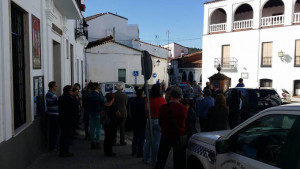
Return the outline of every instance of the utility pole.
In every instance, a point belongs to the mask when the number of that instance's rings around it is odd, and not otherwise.
[[[170,31],[168,29],[167,32],[166,31],[168,38],[168,46],[169,54],[169,58],[171,55],[170,54],[169,41],[169,37]]]

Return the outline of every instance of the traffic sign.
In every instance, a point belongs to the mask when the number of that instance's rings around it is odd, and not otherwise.
[[[157,74],[155,73],[153,73],[153,78],[156,78],[157,76]]]
[[[139,71],[133,71],[133,76],[139,76]]]
[[[152,59],[150,54],[148,54],[150,53],[144,50],[142,54],[141,60],[142,70],[142,75],[144,75],[145,80],[149,80],[151,78],[152,72]]]

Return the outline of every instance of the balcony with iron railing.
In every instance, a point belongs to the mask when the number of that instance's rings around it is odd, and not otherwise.
[[[219,65],[223,68],[221,69],[237,69],[238,64],[238,60],[234,57],[229,57],[231,58],[215,58],[214,62],[214,66],[216,69]]]
[[[272,67],[272,57],[264,57],[266,56],[262,57],[261,66],[262,67]]]

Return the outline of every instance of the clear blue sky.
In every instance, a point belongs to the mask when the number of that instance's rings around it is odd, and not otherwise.
[[[84,14],[85,17],[99,13],[111,12],[127,18],[129,24],[138,24],[140,32],[140,40],[157,45],[163,45],[168,43],[168,37],[166,33],[168,29],[170,33],[169,35],[170,43],[175,42],[187,47],[192,47],[201,48],[202,44],[203,22],[203,4],[205,0],[86,0],[86,11]],[[155,35],[159,35],[156,41]]]

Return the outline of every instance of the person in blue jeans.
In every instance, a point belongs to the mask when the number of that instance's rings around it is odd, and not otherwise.
[[[166,104],[166,100],[162,97],[160,93],[161,89],[159,84],[154,84],[152,87],[150,94],[150,100],[149,98],[150,104],[151,118],[150,120],[152,125],[153,137],[153,152],[151,152],[151,144],[150,129],[149,121],[149,117],[148,117],[146,125],[145,136],[146,141],[144,147],[144,161],[145,163],[149,163],[153,165],[155,165],[157,158],[158,147],[159,147],[161,135],[161,131],[158,120],[159,116],[159,111],[162,105]],[[151,160],[148,159],[150,159],[150,151],[151,155]]]
[[[100,88],[98,83],[93,83],[91,86],[91,91],[88,95],[87,101],[89,116],[90,130],[90,134],[91,148],[94,149],[99,149],[101,148],[100,141],[101,137],[101,133],[100,112],[102,111],[105,101],[104,97],[100,91]],[[95,137],[96,134],[96,139]]]

